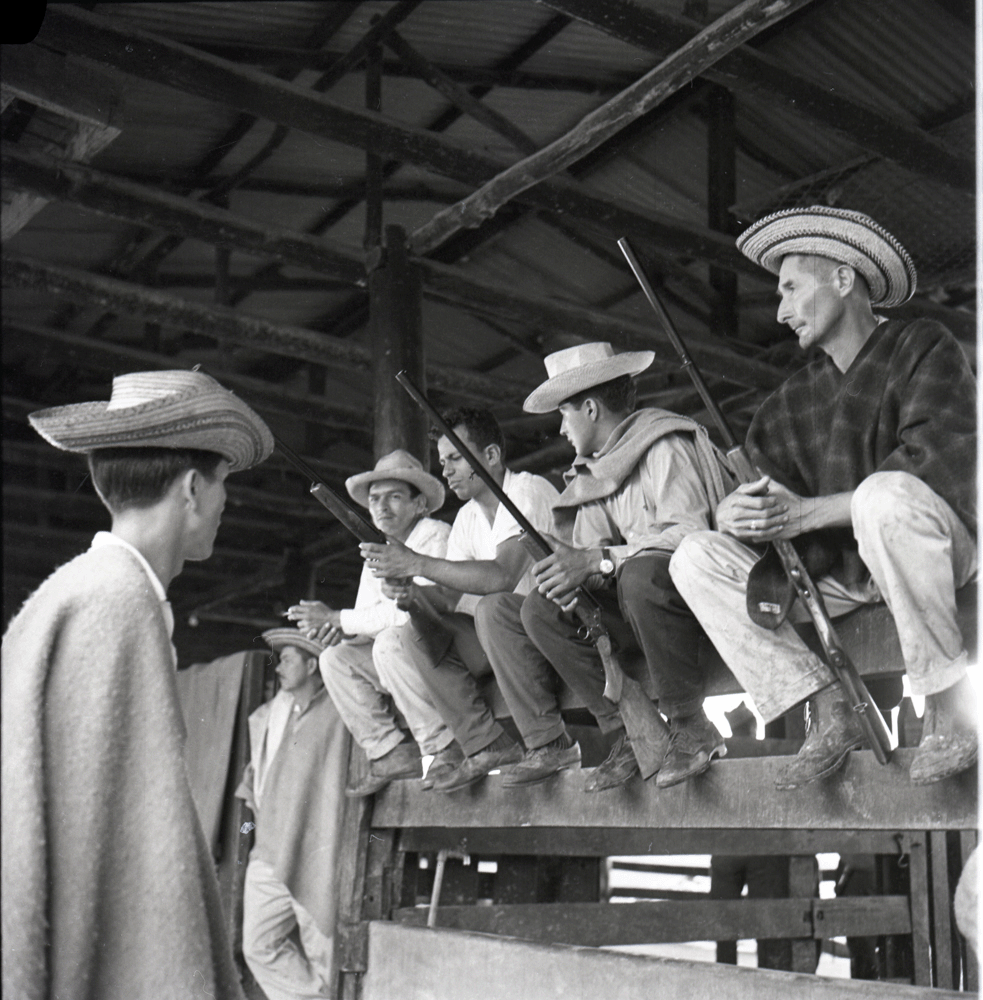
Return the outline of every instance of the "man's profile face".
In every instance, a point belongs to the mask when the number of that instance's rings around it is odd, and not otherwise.
[[[597,424],[588,417],[586,400],[578,406],[570,402],[561,403],[558,409],[561,416],[561,423],[560,432],[575,448],[577,455],[590,456],[605,442],[596,443]]]
[[[832,281],[836,266],[835,262],[817,256],[796,254],[785,256],[779,271],[778,292],[781,299],[777,314],[778,322],[788,325],[798,337],[800,347],[804,350],[814,346],[822,346],[835,331],[843,309],[843,302]]]
[[[312,670],[310,655],[294,646],[288,645],[282,648],[279,654],[279,661],[275,671],[280,679],[281,690],[293,691],[300,687],[311,674]]]
[[[443,475],[450,489],[462,500],[467,501],[476,496],[483,485],[482,481],[475,473],[467,459],[463,457],[455,445],[445,436],[441,436],[437,443],[437,449]],[[463,425],[453,428],[455,433],[474,455],[480,456],[481,452]]]
[[[230,464],[224,459],[217,464],[214,474],[209,478],[199,472],[197,476],[197,503],[194,522],[190,530],[187,559],[194,561],[204,560],[211,556],[226,500],[226,492],[225,481],[229,473]]]
[[[412,496],[413,490],[405,481],[395,480],[378,480],[369,486],[367,502],[372,521],[379,530],[392,537],[404,542],[417,519],[426,512],[426,499],[422,493]]]

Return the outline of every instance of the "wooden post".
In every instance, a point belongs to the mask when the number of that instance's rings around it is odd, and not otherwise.
[[[921,832],[906,835],[905,839],[909,857],[912,939],[914,955],[914,985],[932,987],[930,901],[930,887],[928,849],[928,833]]]
[[[363,246],[370,261],[378,252],[382,237],[382,220],[383,204],[382,200],[383,158],[377,153],[370,150],[366,152],[366,183],[365,200],[366,204],[365,227]],[[382,57],[381,48],[377,45],[371,45],[367,51],[365,70],[365,102],[367,111],[378,112],[382,110],[381,90],[382,78]],[[380,18],[377,14],[372,20],[373,26],[379,22]]]
[[[405,231],[400,226],[386,226],[386,252],[384,264],[371,273],[369,279],[370,321],[375,404],[374,454],[377,458],[401,447],[420,459],[426,469],[429,465],[429,445],[425,417],[394,379],[399,370],[406,370],[417,384],[425,389],[422,329],[421,280],[418,268],[408,260]]]
[[[817,866],[815,854],[789,857],[789,882],[788,894],[790,899],[807,899],[816,896],[816,876]],[[802,931],[808,933],[808,938],[793,938],[791,943],[792,963],[792,972],[815,973],[818,959],[816,943],[812,936],[812,910],[802,913]]]
[[[732,234],[733,226],[729,208],[736,202],[736,180],[735,157],[736,150],[735,105],[733,94],[724,87],[716,85],[710,87],[708,102],[707,180],[708,184],[708,226],[718,232]],[[710,266],[710,282],[717,295],[713,305],[711,328],[716,335],[735,337],[738,332],[737,293],[737,276],[735,272]]]

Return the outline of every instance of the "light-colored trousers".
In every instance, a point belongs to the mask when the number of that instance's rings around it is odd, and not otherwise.
[[[319,655],[319,668],[326,688],[347,728],[371,761],[382,757],[402,741],[403,737],[387,697],[391,696],[424,755],[435,754],[453,741],[454,736],[432,703],[411,655],[404,646],[404,642],[412,642],[412,633],[401,625],[381,630],[373,642],[359,643],[344,642],[327,648]]]
[[[878,472],[866,478],[854,493],[851,505],[852,522],[860,556],[870,573],[870,579],[850,588],[827,576],[815,581],[832,619],[861,605],[884,601],[893,614],[913,695],[935,694],[955,684],[967,671],[967,655],[956,619],[955,591],[975,577],[978,561],[976,541],[948,504],[919,479],[905,472]],[[669,563],[672,579],[729,668],[752,698],[766,722],[775,719],[835,679],[827,666],[806,646],[788,621],[772,632],[751,622],[746,609],[747,578],[759,555],[738,540],[719,532],[709,531],[687,535]],[[798,600],[789,616],[792,621],[808,621],[810,616]]]
[[[304,1000],[330,997],[333,940],[322,933],[308,912],[294,900],[286,886],[274,876],[272,865],[251,856],[245,873],[243,929],[243,955],[250,970],[269,1000]],[[296,929],[300,945],[293,938]]]

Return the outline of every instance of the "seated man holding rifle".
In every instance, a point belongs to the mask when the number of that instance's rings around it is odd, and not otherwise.
[[[561,432],[574,446],[578,455],[565,477],[568,484],[553,509],[558,535],[572,526],[572,546],[551,537],[554,552],[533,565],[537,588],[519,603],[498,594],[484,599],[478,610],[478,630],[504,692],[514,691],[531,708],[539,729],[563,731],[559,708],[549,677],[554,669],[583,700],[605,733],[619,734],[610,754],[584,785],[587,792],[617,787],[639,772],[639,751],[628,734],[626,710],[604,697],[605,677],[598,648],[580,633],[580,623],[568,612],[576,603],[572,593],[587,581],[596,586],[602,604],[617,605],[630,628],[620,630],[641,647],[659,697],[659,708],[671,721],[669,735],[654,709],[659,731],[648,736],[659,744],[645,778],[659,770],[658,784],[663,787],[684,781],[707,769],[713,757],[725,753],[724,741],[703,712],[705,674],[696,659],[700,627],[673,587],[667,568],[673,551],[685,534],[710,527],[712,512],[731,486],[729,473],[703,427],[689,419],[657,409],[634,410],[634,377],[652,364],[652,351],[616,354],[608,343],[589,343],[558,351],[544,359],[549,378],[524,401],[526,412],[545,413],[558,409],[562,417]],[[523,760],[506,780],[515,784],[532,783],[552,773],[548,754]],[[542,669],[522,672],[514,649],[528,643],[539,651]]]
[[[770,630],[750,618],[788,611],[789,596],[769,583],[767,562],[758,563],[762,545],[777,539],[793,539],[833,618],[866,603],[885,602],[895,618],[912,694],[925,696],[924,735],[911,766],[911,782],[924,785],[960,773],[977,759],[977,742],[967,652],[955,618],[955,594],[977,571],[975,381],[960,346],[945,327],[932,320],[887,320],[871,308],[901,305],[915,292],[916,272],[908,253],[892,235],[860,212],[818,206],[777,212],[753,224],[737,241],[744,255],[778,275],[778,321],[791,327],[803,348],[819,347],[823,355],[786,381],[762,406],[751,423],[746,447],[762,477],[740,486],[716,508],[717,531],[691,534],[680,544],[670,566],[672,579],[767,722],[808,698],[811,721],[804,746],[777,780],[778,788],[795,788],[835,772],[865,739],[853,705],[825,662],[808,650],[788,620]],[[792,620],[808,620],[799,601],[792,607]]]
[[[335,610],[321,602],[304,600],[288,609],[287,617],[296,623],[302,633],[326,646],[318,661],[325,686],[348,729],[371,762],[368,776],[346,792],[354,797],[372,794],[395,780],[422,776],[421,753],[434,756],[429,777],[463,759],[453,735],[432,703],[407,650],[419,636],[404,628],[411,615],[396,605],[403,590],[396,584],[375,576],[367,563],[362,571],[354,608]],[[445,491],[438,479],[423,470],[421,462],[404,450],[397,450],[379,459],[374,469],[351,477],[345,483],[350,497],[369,510],[374,525],[385,534],[425,554],[443,556],[450,527],[426,515],[442,507]],[[400,728],[388,696],[405,719],[415,742]]]
[[[386,545],[362,543],[362,553],[378,577],[423,576],[447,587],[446,615],[456,620],[455,641],[436,663],[420,643],[412,647],[416,665],[431,698],[467,755],[454,770],[437,779],[433,787],[449,793],[477,782],[493,770],[520,761],[524,749],[505,732],[481,697],[476,680],[492,670],[475,630],[474,614],[481,595],[501,593],[520,600],[536,585],[531,573],[532,558],[519,539],[520,526],[446,435],[438,435],[437,445],[443,472],[449,487],[465,502],[455,519],[447,545],[446,558],[415,552],[393,539]],[[492,413],[485,409],[463,408],[444,414],[443,418],[512,501],[539,530],[546,531],[552,527],[552,506],[559,494],[544,477],[505,468],[505,438]],[[527,650],[515,646],[510,653],[522,671],[535,668],[526,661]],[[563,752],[568,763],[579,762],[579,748],[567,738]],[[516,706],[515,721],[524,738],[529,738],[521,705]],[[539,746],[534,733],[532,746]]]

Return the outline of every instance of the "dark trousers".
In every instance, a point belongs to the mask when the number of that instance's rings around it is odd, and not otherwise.
[[[434,663],[421,643],[407,644],[415,667],[422,679],[433,704],[467,755],[473,755],[488,746],[504,731],[493,715],[479,690],[478,679],[490,674],[492,668],[478,639],[473,619],[468,615],[456,613],[445,617],[445,624],[453,625],[454,639],[447,651],[438,662]]]

